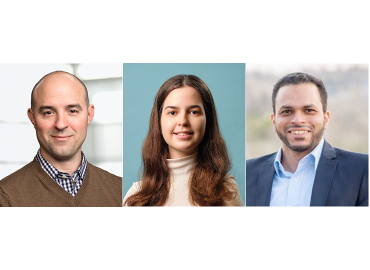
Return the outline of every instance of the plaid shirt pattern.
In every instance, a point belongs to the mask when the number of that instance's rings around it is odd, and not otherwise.
[[[59,171],[47,161],[43,158],[39,149],[36,156],[36,159],[41,166],[56,183],[73,196],[75,196],[82,184],[84,178],[86,174],[87,165],[87,161],[82,151],[81,150],[82,156],[82,161],[80,167],[72,174],[72,178],[68,173],[61,172]]]

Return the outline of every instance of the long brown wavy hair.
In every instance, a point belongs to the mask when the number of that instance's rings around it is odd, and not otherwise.
[[[177,75],[167,80],[160,88],[156,96],[151,114],[148,133],[143,143],[142,150],[142,156],[141,187],[139,191],[127,198],[125,204],[129,206],[161,206],[165,204],[171,187],[170,172],[165,161],[169,155],[168,146],[162,135],[160,121],[163,108],[163,103],[170,92],[176,89],[187,86],[193,87],[201,95],[206,116],[206,127],[204,136],[198,148],[198,161],[191,174],[189,185],[189,199],[193,204],[201,206],[222,206],[225,200],[230,200],[236,197],[236,193],[228,189],[224,178],[231,168],[231,162],[229,158],[227,147],[219,129],[216,109],[212,95],[206,84],[199,78],[193,75]]]

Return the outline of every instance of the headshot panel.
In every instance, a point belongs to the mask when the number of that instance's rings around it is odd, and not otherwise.
[[[246,206],[368,206],[368,65],[342,65],[307,65],[246,65]]]
[[[122,72],[121,65],[77,64],[0,64],[1,88],[7,91],[1,91],[1,114],[0,123],[2,132],[0,164],[0,206],[120,206],[122,199],[122,150],[116,146],[122,144]]]
[[[123,120],[125,133],[123,149],[124,155],[124,165],[123,194],[127,205],[243,205],[244,197],[244,168],[245,150],[244,113],[244,88],[245,64],[123,64],[124,116]]]

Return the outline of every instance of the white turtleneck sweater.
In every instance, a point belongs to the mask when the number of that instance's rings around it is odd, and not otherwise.
[[[167,200],[164,206],[196,206],[191,204],[189,200],[189,181],[192,170],[196,164],[198,157],[198,153],[194,154],[183,158],[173,159],[167,159],[167,165],[170,171],[171,175],[171,186]],[[229,206],[242,206],[244,205],[240,197],[238,186],[235,179],[232,175],[228,174],[226,177],[228,183],[228,187],[238,192],[235,199],[226,202],[225,204]],[[123,202],[125,203],[126,199],[140,190],[141,181],[135,182],[126,194]]]

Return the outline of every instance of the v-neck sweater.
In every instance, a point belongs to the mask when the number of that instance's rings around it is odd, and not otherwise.
[[[0,181],[0,206],[36,207],[45,206],[55,207],[92,206],[98,207],[103,206],[122,206],[122,178],[114,175],[93,165],[88,162],[86,174],[80,189],[74,197],[57,184],[42,168],[38,163],[36,159],[19,170]]]

